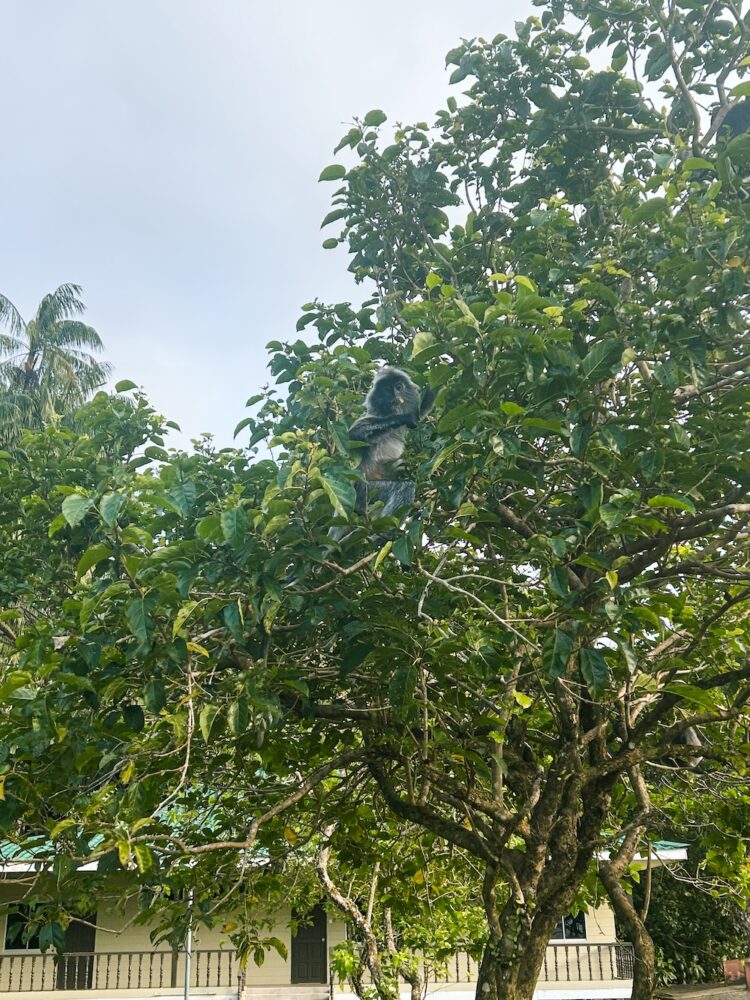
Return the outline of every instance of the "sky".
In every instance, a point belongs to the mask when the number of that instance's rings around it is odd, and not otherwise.
[[[0,290],[30,319],[41,297],[65,281],[83,285],[87,320],[100,333],[116,380],[127,378],[142,386],[156,407],[183,429],[170,443],[181,445],[207,431],[219,446],[231,445],[234,426],[245,416],[244,401],[269,379],[264,345],[271,339],[293,339],[301,305],[316,297],[324,301],[359,300],[365,292],[350,279],[346,250],[323,251],[321,225],[334,185],[316,182],[353,117],[381,107],[391,122],[429,120],[451,92],[443,57],[461,38],[513,32],[513,22],[535,11],[530,0],[321,0],[263,4],[249,0],[0,0],[0,113],[5,135],[0,163]]]

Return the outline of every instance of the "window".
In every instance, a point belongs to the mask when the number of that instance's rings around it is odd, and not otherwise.
[[[11,910],[7,912],[4,945],[5,950],[40,950],[39,930],[29,936],[25,932],[30,919],[30,907],[19,903]]]
[[[551,940],[580,940],[586,938],[586,931],[585,916],[582,911],[575,915],[567,915],[558,922],[552,935]]]

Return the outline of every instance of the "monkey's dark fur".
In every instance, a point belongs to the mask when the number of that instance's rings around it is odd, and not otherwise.
[[[745,100],[740,102],[730,109],[724,118],[719,131],[719,135],[725,139],[730,140],[750,130],[750,101]]]
[[[413,500],[413,484],[398,479],[401,470],[407,430],[416,427],[419,419],[428,413],[434,401],[434,393],[428,390],[422,397],[418,387],[406,373],[396,368],[385,367],[376,374],[371,388],[365,399],[365,414],[351,426],[349,433],[350,440],[363,443],[367,446],[361,450],[360,471],[369,483],[377,483],[378,487],[370,493],[371,498],[384,501],[384,515]],[[358,491],[357,509],[361,512],[365,510],[368,491],[365,487]]]

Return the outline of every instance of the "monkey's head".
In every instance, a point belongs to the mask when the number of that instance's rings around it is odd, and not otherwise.
[[[408,375],[399,369],[386,367],[376,373],[372,387],[366,398],[365,403],[368,413],[379,416],[383,416],[413,412],[418,414],[420,406],[420,393],[418,388]]]

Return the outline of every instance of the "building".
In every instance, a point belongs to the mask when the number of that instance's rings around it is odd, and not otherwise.
[[[19,932],[28,915],[17,901],[22,895],[20,879],[39,868],[40,860],[16,855],[0,864],[0,924],[3,948],[0,952],[0,1000],[27,1000],[53,992],[63,1000],[83,1000],[152,998],[185,995],[186,957],[184,949],[175,951],[165,944],[153,948],[148,927],[135,923],[135,908],[120,910],[118,894],[101,898],[89,921],[74,921],[66,932],[66,952],[62,958],[40,951],[38,938],[22,943]],[[336,996],[347,997],[348,990],[330,982],[330,951],[347,936],[344,920],[318,906],[293,936],[290,909],[275,912],[273,934],[285,942],[287,959],[271,950],[260,968],[250,963],[242,976],[232,945],[220,930],[201,928],[193,937],[189,967],[190,996],[204,1000],[247,1000],[322,1000]],[[582,914],[562,920],[548,946],[535,1000],[628,1000],[632,990],[633,955],[631,946],[616,940],[614,916],[606,902]],[[427,996],[449,1000],[473,1000],[478,966],[465,954],[459,954],[441,967],[425,967],[425,979],[429,984]],[[659,843],[652,845],[652,866],[686,859],[685,844]]]

